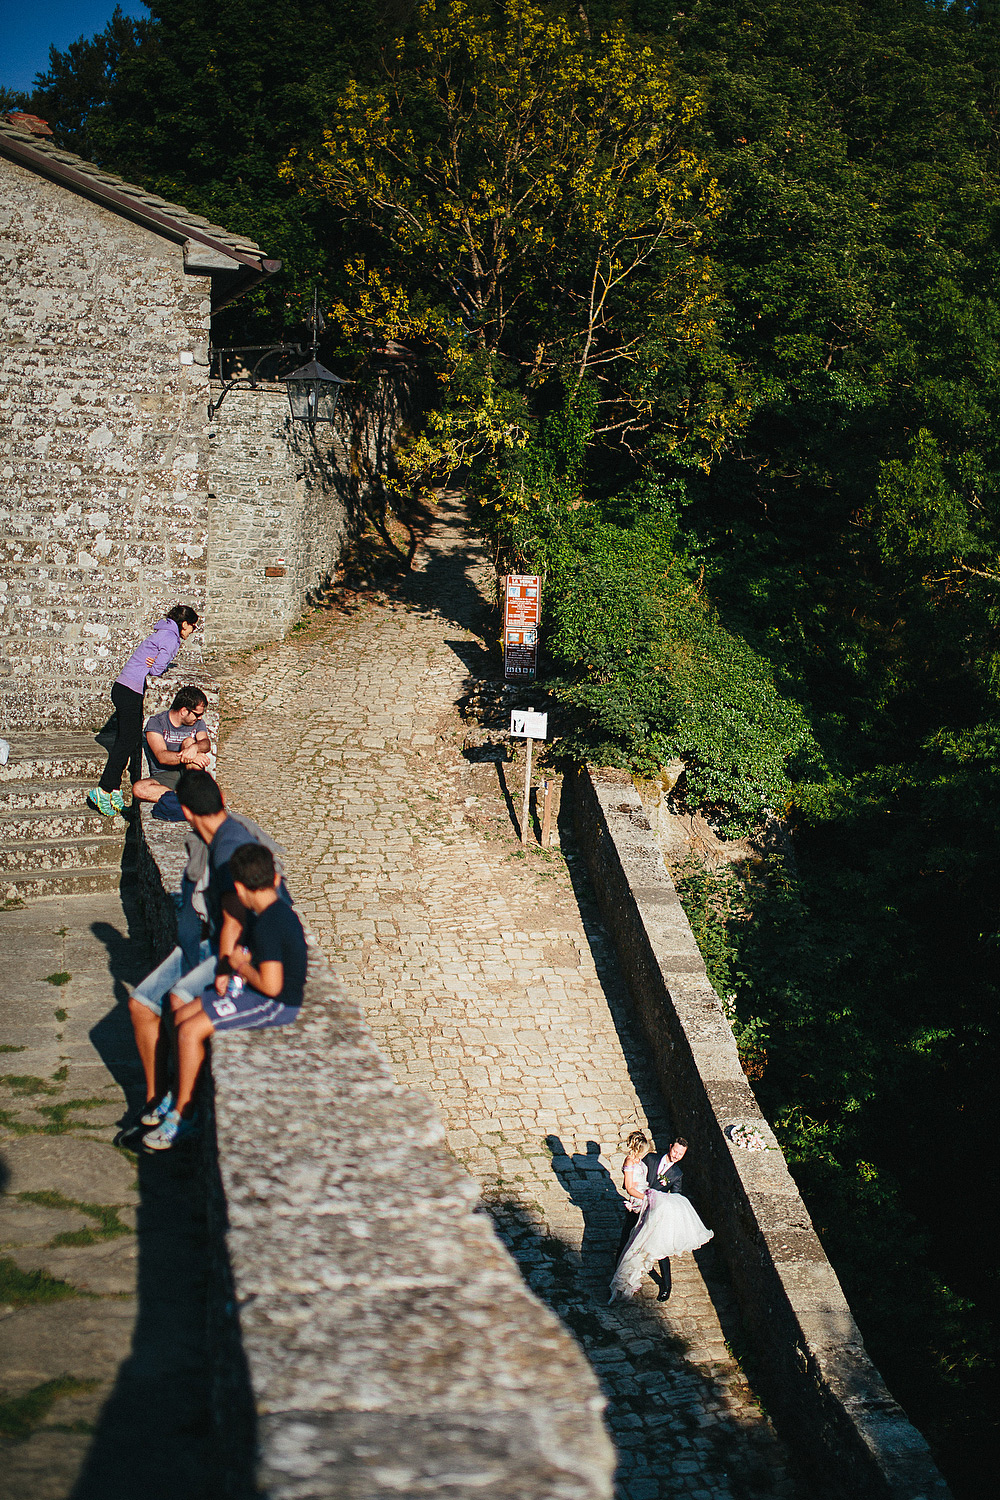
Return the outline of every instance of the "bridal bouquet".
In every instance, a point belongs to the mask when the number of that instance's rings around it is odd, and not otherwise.
[[[748,1126],[730,1125],[724,1132],[734,1146],[750,1151],[763,1151],[768,1149],[767,1143],[756,1127]]]

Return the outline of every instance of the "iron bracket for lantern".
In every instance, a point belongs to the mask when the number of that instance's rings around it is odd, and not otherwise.
[[[238,388],[257,389],[260,383],[260,368],[271,357],[284,354],[301,356],[308,352],[307,346],[296,344],[276,344],[267,346],[242,346],[231,348],[210,350],[210,366],[216,355],[229,354],[258,354],[257,358],[250,369],[224,383],[217,400],[210,402],[208,408],[209,420],[213,419],[231,390]]]
[[[242,346],[224,350],[214,349],[210,351],[210,365],[216,354],[254,354],[258,356],[251,368],[225,383],[217,400],[209,403],[208,417],[212,420],[230,391],[238,387],[256,389],[260,383],[260,369],[268,359],[281,355],[311,355],[309,362],[278,378],[286,385],[292,419],[314,426],[317,421],[333,422],[340,387],[351,383],[325,368],[317,359],[319,337],[325,326],[318,305],[318,293],[314,290],[313,305],[309,318],[311,344],[282,343],[265,346]]]

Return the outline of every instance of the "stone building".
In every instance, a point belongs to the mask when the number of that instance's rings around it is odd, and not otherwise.
[[[191,603],[205,616],[204,650],[279,638],[297,617],[309,592],[332,570],[359,503],[357,475],[385,462],[387,444],[358,464],[358,445],[371,447],[373,424],[344,417],[340,426],[293,429],[282,387],[232,391],[214,422],[209,421],[211,315],[281,268],[255,244],[54,146],[45,123],[26,116],[0,117],[0,449],[0,728],[95,726],[108,716],[108,688],[133,646],[173,602]],[[391,391],[380,405],[393,408]]]

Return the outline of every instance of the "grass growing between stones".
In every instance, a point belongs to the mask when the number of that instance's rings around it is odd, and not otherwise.
[[[10,1257],[0,1257],[0,1303],[16,1307],[53,1302],[81,1295],[78,1289],[43,1270],[23,1271]]]
[[[43,1079],[29,1075],[2,1075],[0,1079],[0,1084],[9,1088],[18,1096],[27,1096],[41,1093],[50,1094],[58,1093],[59,1089],[53,1087]]]
[[[39,1385],[18,1397],[0,1401],[0,1437],[16,1442],[26,1440],[45,1419],[56,1401],[66,1396],[87,1393],[96,1388],[99,1382],[91,1380],[80,1380],[69,1375],[63,1375]],[[71,1424],[70,1431],[89,1430],[88,1424]]]
[[[57,1192],[45,1190],[34,1192],[22,1192],[17,1195],[19,1200],[40,1207],[81,1212],[96,1221],[93,1227],[87,1226],[78,1230],[60,1232],[49,1243],[49,1248],[61,1246],[87,1246],[119,1236],[132,1234],[133,1230],[119,1219],[118,1207],[83,1202],[66,1198]]]
[[[71,973],[64,971],[59,971],[46,976],[44,981],[56,987],[60,987],[70,982],[72,977]]]
[[[23,1052],[27,1049],[23,1046],[18,1046],[7,1044],[2,1044],[0,1047],[0,1054],[10,1054]]]
[[[55,1106],[38,1106],[38,1113],[49,1117],[51,1123],[41,1128],[47,1134],[62,1133],[87,1122],[75,1121],[70,1118],[68,1112],[72,1110],[99,1108],[107,1105],[107,1100],[99,1098],[70,1100]]]

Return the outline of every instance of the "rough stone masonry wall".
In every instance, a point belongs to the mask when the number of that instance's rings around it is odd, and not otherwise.
[[[213,1408],[219,1473],[212,1493],[238,1500],[260,1492],[275,1500],[367,1500],[376,1496],[423,1496],[430,1500],[611,1500],[614,1451],[600,1418],[605,1403],[593,1372],[572,1338],[528,1290],[485,1215],[474,1212],[478,1187],[444,1148],[442,1122],[428,1098],[397,1086],[356,1004],[345,995],[318,950],[313,947],[302,1017],[292,1027],[228,1035],[213,1044],[212,1071],[216,1134],[207,1133],[213,1251],[210,1298]],[[152,936],[161,949],[172,941],[175,911],[171,898],[182,870],[181,830],[152,820],[145,810],[140,836],[139,884]]]
[[[342,398],[335,423],[310,426],[292,421],[283,384],[229,391],[212,427],[208,645],[209,650],[225,650],[281,638],[300,615],[311,593],[332,574],[348,537],[357,527],[365,495],[385,472],[405,395],[405,378],[387,374],[369,381],[360,407]]]
[[[180,600],[204,608],[208,520],[207,363],[210,278],[184,272],[182,248],[21,166],[0,159],[0,664],[0,726],[95,725],[107,718],[107,691],[122,662],[165,608]]]
[[[949,1493],[924,1440],[889,1393],[866,1352],[849,1307],[777,1144],[742,1071],[731,1031],[671,881],[638,794],[626,776],[581,770],[569,788],[579,838],[677,1131],[693,1143],[685,1168],[700,1213],[715,1230],[715,1242],[725,1256],[755,1356],[754,1383],[787,1440],[840,1493],[867,1500],[945,1500]],[[770,1149],[752,1153],[734,1146],[723,1132],[731,1125],[755,1127]]]
[[[228,393],[212,428],[209,594],[211,604],[207,640],[209,649],[233,648],[282,637],[301,612],[308,594],[332,571],[351,525],[351,513],[344,499],[342,475],[349,472],[350,460],[342,423],[312,427],[291,421],[284,385],[253,390],[237,388]]]

